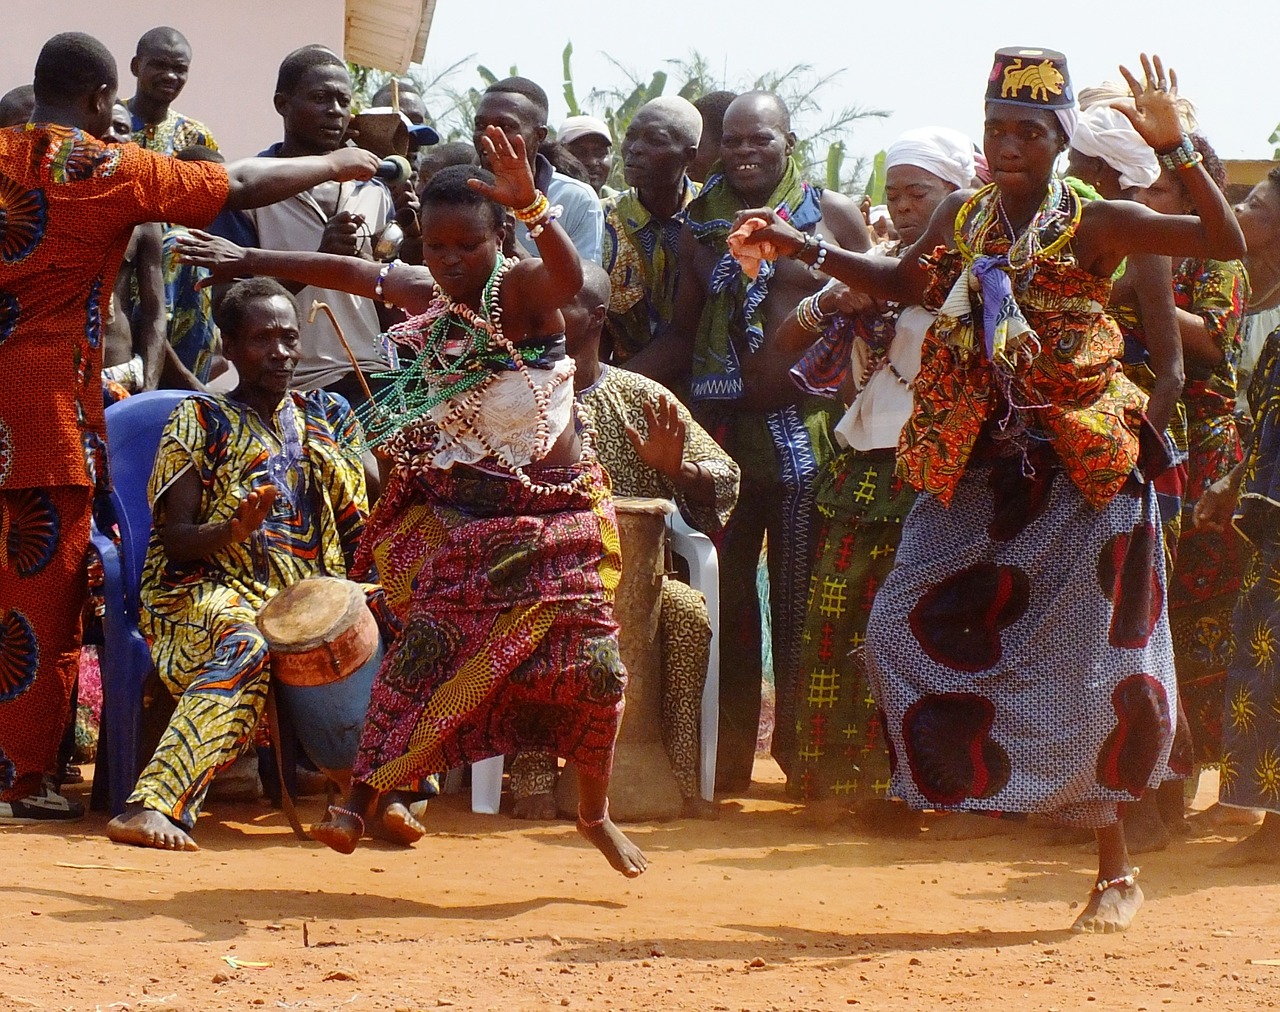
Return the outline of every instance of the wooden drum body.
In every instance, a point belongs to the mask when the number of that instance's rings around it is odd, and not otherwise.
[[[682,799],[662,739],[662,652],[660,634],[662,586],[665,575],[666,516],[675,510],[672,502],[662,499],[615,497],[622,556],[622,572],[615,599],[615,615],[620,627],[619,650],[627,671],[626,706],[618,737],[609,792],[611,815],[620,822],[675,818],[681,813]],[[561,776],[556,796],[561,814],[576,816],[577,792],[576,775]]]
[[[258,613],[257,625],[269,644],[275,688],[281,705],[287,709],[304,752],[321,771],[345,788],[357,752],[373,681],[384,654],[380,632],[359,584],[333,577],[314,577],[300,581],[278,594]]]

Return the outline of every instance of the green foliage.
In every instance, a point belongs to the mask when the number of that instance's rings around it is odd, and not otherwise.
[[[610,88],[593,88],[580,102],[572,68],[573,45],[569,41],[562,54],[564,100],[570,115],[590,113],[605,121],[619,144],[637,110],[651,99],[667,93],[668,84],[676,83],[675,94],[692,101],[714,90],[762,90],[776,93],[788,106],[796,123],[818,123],[797,140],[796,153],[810,179],[823,180],[827,187],[856,196],[876,184],[873,163],[864,157],[849,157],[850,137],[861,121],[888,116],[887,111],[850,104],[828,112],[826,97],[836,83],[841,71],[821,75],[810,64],[796,63],[781,69],[767,71],[752,79],[731,80],[713,68],[706,55],[694,49],[686,58],[666,60],[663,68],[641,74],[607,56],[622,82]],[[414,66],[408,75],[426,98],[432,121],[444,141],[470,140],[475,112],[484,89],[499,79],[488,67],[473,63],[474,53],[431,76],[424,67]],[[367,105],[369,97],[391,77],[386,73],[350,64],[357,109]],[[480,85],[457,87],[453,83],[467,66],[473,66]],[[620,159],[616,159],[610,185],[623,187]],[[883,195],[882,159],[878,195]],[[1280,126],[1272,141],[1280,143]],[[514,64],[509,74],[519,74]]]
[[[1274,145],[1280,145],[1280,123],[1269,137],[1268,142]],[[1273,159],[1280,160],[1280,146],[1276,146],[1273,151]]]
[[[871,175],[866,186],[865,191],[872,205],[884,204],[884,198],[886,175],[886,166],[887,151],[881,150],[873,157]]]

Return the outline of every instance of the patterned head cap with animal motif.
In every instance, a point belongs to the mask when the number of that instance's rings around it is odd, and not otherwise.
[[[1013,47],[1000,49],[996,53],[986,92],[986,101],[1053,110],[1075,107],[1075,98],[1068,71],[1066,57],[1060,52],[1045,49]]]

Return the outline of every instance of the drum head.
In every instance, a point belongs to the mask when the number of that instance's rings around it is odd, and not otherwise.
[[[638,497],[614,496],[614,503],[616,512],[666,516],[675,512],[676,506],[671,500],[660,498]]]
[[[356,623],[366,607],[364,591],[355,582],[331,577],[313,577],[301,581],[283,590],[264,606],[258,616],[257,624],[273,651],[298,652],[310,650],[329,642]]]

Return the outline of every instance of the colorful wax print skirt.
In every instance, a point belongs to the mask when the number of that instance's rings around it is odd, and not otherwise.
[[[891,792],[916,808],[995,813],[1042,813],[1063,824],[1097,829],[1117,820],[1116,802],[1132,801],[1170,776],[1169,757],[1175,729],[1177,692],[1165,597],[1165,569],[1155,491],[1132,481],[1102,509],[1093,508],[1047,450],[1033,457],[992,458],[970,463],[948,508],[932,495],[921,495],[904,524],[894,569],[879,589],[868,624],[868,679],[883,714],[893,767]]]
[[[1222,754],[1220,762],[1220,801],[1226,805],[1280,812],[1280,543],[1253,555],[1234,614],[1236,647],[1227,677],[1224,707]]]
[[[399,469],[369,520],[354,570],[383,581],[388,603],[404,626],[376,677],[353,775],[380,789],[494,755],[539,750],[567,758],[588,776],[608,777],[622,708],[626,672],[619,656],[612,603],[621,565],[617,526],[607,479],[595,460],[570,468],[528,467],[533,482],[562,485],[578,478],[574,488],[548,494],[531,491],[514,479],[469,467]]]

